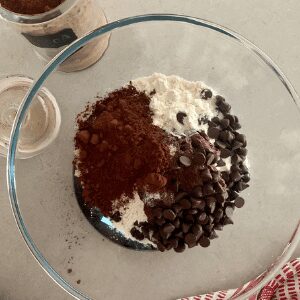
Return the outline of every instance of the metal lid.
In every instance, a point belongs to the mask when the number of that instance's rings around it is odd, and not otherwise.
[[[59,108],[54,97],[46,88],[42,88],[29,107],[27,114],[21,127],[17,150],[17,158],[28,158],[38,154],[51,144],[58,134],[61,122],[61,117]],[[33,85],[33,80],[29,78],[21,76],[9,76],[4,78],[0,78],[0,155],[6,156],[10,138],[11,129],[20,104],[26,95],[29,89]]]

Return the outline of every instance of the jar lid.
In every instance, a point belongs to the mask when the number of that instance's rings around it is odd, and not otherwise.
[[[31,103],[21,128],[20,131],[17,149],[16,157],[23,159],[35,156],[43,151],[48,146],[52,143],[58,134],[61,122],[60,110],[54,97],[46,88],[42,88]],[[21,76],[8,76],[4,78],[0,78],[0,155],[5,156],[7,153],[11,131],[19,106],[33,83],[33,80],[27,77]]]

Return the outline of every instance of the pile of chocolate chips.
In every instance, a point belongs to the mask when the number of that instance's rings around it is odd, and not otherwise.
[[[172,203],[166,203],[162,201],[155,206],[146,208],[148,222],[136,223],[130,234],[139,240],[147,238],[156,243],[158,250],[163,251],[173,249],[177,252],[183,252],[187,247],[191,248],[197,245],[208,247],[211,240],[217,237],[216,230],[222,230],[225,225],[233,224],[232,217],[235,208],[241,208],[244,204],[244,200],[238,193],[247,188],[250,178],[248,170],[244,162],[247,154],[247,144],[245,136],[236,131],[241,128],[238,118],[230,113],[230,106],[222,96],[216,96],[216,104],[223,117],[216,117],[211,121],[207,121],[209,126],[208,136],[202,132],[196,134],[189,138],[183,138],[179,140],[180,149],[175,156],[173,168],[167,174],[168,183],[166,187],[174,192],[174,199]],[[225,166],[223,159],[231,156],[232,167],[229,171],[219,172],[216,166]],[[208,137],[215,139],[214,145],[211,145]],[[202,95],[210,96],[207,91]]]

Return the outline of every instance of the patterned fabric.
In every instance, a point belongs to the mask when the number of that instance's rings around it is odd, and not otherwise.
[[[300,257],[288,263],[282,268],[280,273],[263,288],[258,294],[252,296],[247,300],[300,300]],[[240,295],[240,294],[249,290],[254,286],[261,280],[261,275],[255,279],[249,282],[242,287],[237,289],[224,291],[220,291],[213,293],[207,294],[178,299],[179,300],[227,300],[234,299],[234,297]]]

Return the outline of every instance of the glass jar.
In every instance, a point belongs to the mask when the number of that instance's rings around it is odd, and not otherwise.
[[[47,63],[65,47],[88,32],[94,29],[105,25],[107,21],[104,13],[95,0],[65,0],[62,4],[51,10],[41,14],[31,15],[18,14],[10,11],[0,6],[0,19],[2,18],[10,28],[12,28],[18,32],[30,42],[38,56]],[[99,60],[107,48],[110,35],[106,35],[85,46],[71,56],[60,68],[61,71],[70,72],[84,69],[90,66]]]

